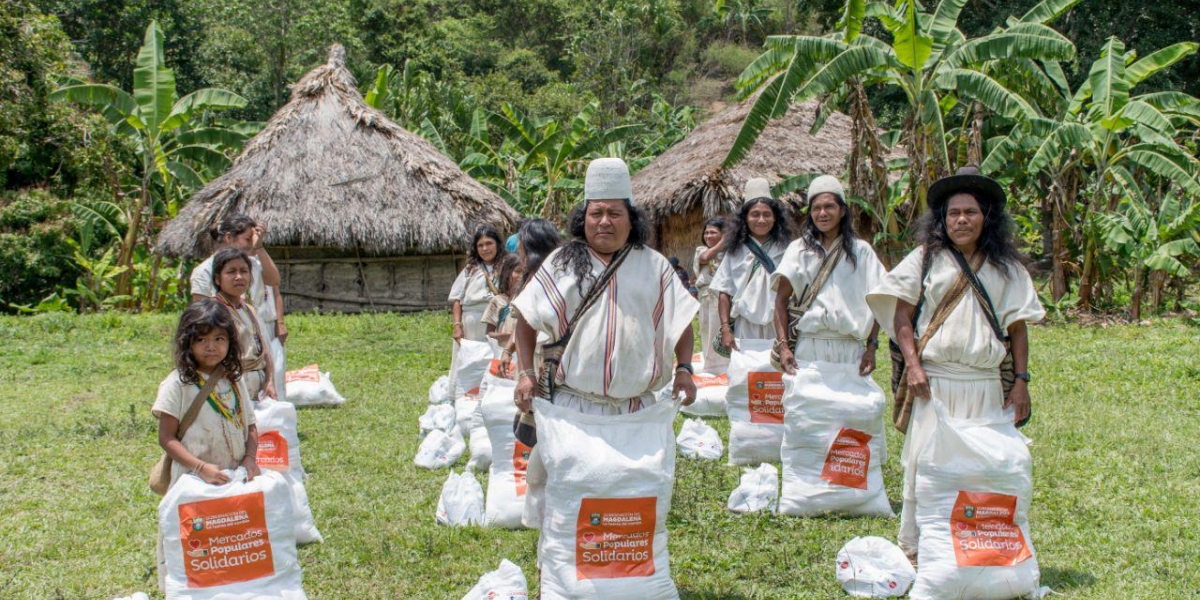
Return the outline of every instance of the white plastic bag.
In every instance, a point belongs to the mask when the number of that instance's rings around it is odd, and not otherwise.
[[[859,376],[857,364],[815,362],[800,365],[794,376],[785,376],[785,430],[782,448],[782,486],[779,513],[797,516],[816,516],[832,513],[854,516],[894,516],[886,494],[881,466],[886,460],[887,448],[883,417],[887,402],[881,388],[869,377]]]
[[[468,469],[477,472],[483,472],[489,470],[492,462],[492,447],[488,430],[483,425],[470,430],[469,441],[470,458],[467,465]]]
[[[277,399],[283,401],[287,401],[286,392],[286,351],[284,345],[279,339],[272,336],[270,343],[271,356],[273,365],[273,378]]]
[[[468,432],[477,427],[482,426],[482,417],[478,409],[480,402],[477,396],[464,396],[455,400],[454,405],[455,420],[458,426],[461,431]]]
[[[837,577],[844,590],[852,596],[866,598],[883,598],[904,596],[916,578],[916,572],[902,550],[892,542],[880,537],[870,536],[855,538],[843,546],[836,556],[836,571]]]
[[[320,371],[318,365],[313,364],[296,371],[288,371],[285,378],[288,392],[288,401],[299,407],[337,407],[345,403],[345,399],[336,391],[329,377],[329,373]]]
[[[528,488],[525,475],[532,449],[516,440],[511,426],[518,411],[513,400],[516,382],[501,380],[490,386],[486,395],[482,397],[480,407],[490,443],[491,460],[486,503],[486,525],[505,528],[520,528],[525,499]]]
[[[449,375],[442,375],[432,384],[429,390],[428,397],[430,404],[444,404],[453,402],[454,397]]]
[[[729,462],[736,465],[752,465],[764,462],[779,462],[783,436],[783,374],[770,365],[771,340],[737,339],[739,349],[732,352],[728,370],[727,414],[730,421]]]
[[[455,426],[450,432],[434,429],[422,441],[414,459],[414,464],[420,467],[431,469],[447,468],[458,460],[466,449],[462,434]]]
[[[281,474],[266,469],[251,482],[245,482],[245,469],[229,470],[230,484],[210,485],[192,474],[185,474],[170,489],[159,504],[158,517],[166,563],[165,590],[168,598],[186,598],[190,600],[214,600],[230,598],[276,598],[287,600],[305,600],[293,529],[293,507],[289,487]]]
[[[714,460],[719,459],[723,453],[724,448],[718,432],[711,426],[698,419],[686,419],[677,438],[678,450],[684,457]]]
[[[727,374],[714,375],[705,373],[698,373],[692,377],[697,389],[696,401],[690,405],[681,407],[681,412],[691,415],[709,417],[722,417],[726,415],[726,398],[729,387],[729,380]]]
[[[528,587],[526,579],[520,568],[506,559],[502,559],[498,569],[484,574],[473,588],[464,596],[461,600],[528,600]]]
[[[488,342],[479,342],[463,339],[458,342],[458,347],[454,358],[455,364],[452,368],[454,372],[450,379],[455,383],[454,397],[458,398],[466,395],[478,395],[480,385],[494,357],[493,346]]]
[[[260,468],[266,468],[282,472],[291,471],[303,478],[305,474],[301,459],[296,408],[292,403],[283,401],[273,401],[268,399],[254,402],[255,420],[259,436],[256,461]]]
[[[778,499],[778,469],[772,464],[762,464],[755,468],[744,468],[739,485],[731,494],[727,503],[727,508],[733,512],[742,513],[755,512],[765,510],[772,512],[776,510]]]
[[[305,483],[302,477],[293,472],[282,473],[290,488],[293,507],[293,520],[295,536],[297,545],[304,545],[312,543],[323,543],[323,537],[315,525],[315,520],[310,506]]]
[[[483,489],[472,473],[464,471],[461,475],[451,471],[441,490],[436,512],[436,520],[438,524],[456,526],[479,525],[483,523]]]
[[[633,413],[614,416],[588,415],[535,398],[539,440],[537,450],[545,466],[546,477],[544,514],[541,530],[541,593],[544,600],[675,600],[679,596],[670,574],[666,521],[672,495],[675,466],[675,444],[672,425],[676,407],[670,403],[658,403]]]
[[[918,552],[920,562],[917,577],[910,596],[915,600],[958,598],[969,600],[1006,600],[1038,592],[1040,572],[1031,541],[1027,515],[1032,495],[1032,463],[1026,439],[1007,418],[968,420],[950,418],[940,400],[930,399],[938,421],[929,441],[919,456],[916,474],[916,519],[920,532]]]
[[[447,404],[445,405],[432,405],[428,406],[425,412],[418,419],[419,423],[420,437],[424,438],[431,432],[435,430],[447,432],[456,427],[456,421],[455,406]]]

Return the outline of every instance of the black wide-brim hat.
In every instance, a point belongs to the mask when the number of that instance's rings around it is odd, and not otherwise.
[[[985,176],[975,166],[966,166],[959,169],[954,175],[943,178],[932,184],[927,193],[927,204],[931,210],[938,210],[946,204],[949,198],[956,194],[965,192],[970,193],[984,206],[980,208],[998,208],[1003,209],[1007,201],[1006,195],[1001,185],[993,179]]]

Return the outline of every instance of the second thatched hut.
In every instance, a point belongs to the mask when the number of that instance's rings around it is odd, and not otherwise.
[[[292,90],[291,99],[250,142],[229,170],[199,191],[161,234],[156,249],[170,256],[201,258],[212,252],[208,231],[229,213],[242,212],[267,226],[266,246],[280,269],[286,310],[327,310],[347,312],[370,310],[406,311],[445,307],[448,291],[465,258],[475,228],[486,224],[504,233],[514,230],[518,215],[497,195],[467,175],[430,143],[387,119],[382,113],[366,105],[345,65],[345,49],[337,44],[330,49],[328,62],[305,75]]]

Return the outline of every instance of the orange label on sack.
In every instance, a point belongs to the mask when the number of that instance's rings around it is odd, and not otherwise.
[[[500,367],[501,361],[498,359],[492,359],[489,365],[488,372],[492,375],[496,377],[500,377]]]
[[[656,497],[638,498],[582,498],[578,516],[576,548],[577,579],[603,579],[650,576],[654,574],[653,545],[656,517]]]
[[[317,364],[312,364],[295,371],[287,371],[285,374],[285,382],[303,381],[312,382],[320,382],[320,371]]]
[[[868,444],[872,436],[864,432],[844,427],[837,434],[827,454],[821,476],[822,479],[836,485],[867,490],[867,471],[870,460],[870,449]]]
[[[515,444],[512,458],[514,470],[514,480],[517,496],[521,497],[525,495],[527,490],[527,485],[526,476],[530,455],[532,448],[524,444],[518,440]]]
[[[1013,566],[1031,557],[1032,553],[1019,527],[1015,523],[1017,496],[980,492],[959,491],[950,520],[952,540],[958,566]]]
[[[262,468],[285,472],[289,470],[288,441],[279,431],[272,430],[259,433],[256,457],[256,463]]]
[[[784,420],[783,400],[784,388],[781,372],[749,372],[748,377],[748,389],[750,421],[754,423],[782,424]]]
[[[693,380],[697,388],[701,388],[723,386],[728,386],[728,375],[726,374],[714,375],[702,374],[693,375]]]
[[[181,540],[186,574],[189,588],[202,588],[254,580],[273,575],[275,571],[265,517],[263,492],[256,492],[237,496],[182,504],[178,507]]]

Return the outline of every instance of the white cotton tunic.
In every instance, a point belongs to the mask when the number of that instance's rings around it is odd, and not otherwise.
[[[704,372],[714,374],[726,373],[729,358],[719,355],[713,347],[713,341],[719,331],[720,321],[718,310],[718,293],[710,287],[712,280],[723,257],[725,252],[718,253],[714,260],[702,265],[699,258],[701,253],[709,250],[704,245],[696,248],[694,255],[693,270],[696,276],[697,297],[700,303],[698,315],[700,343],[702,350]]]
[[[862,344],[876,321],[866,301],[867,294],[879,284],[886,272],[870,244],[858,238],[852,244],[857,264],[852,264],[844,255],[834,268],[829,278],[799,322],[797,347],[792,350],[799,361],[856,362],[861,358]],[[771,277],[771,290],[777,290],[779,280],[786,279],[797,297],[803,294],[818,274],[822,260],[816,251],[806,249],[804,240],[795,240],[788,247],[776,271]]]
[[[773,339],[774,295],[771,290],[770,275],[757,261],[753,253],[743,244],[727,252],[710,285],[711,290],[729,295],[731,299],[730,315],[736,337],[740,339]],[[783,258],[787,246],[769,240],[762,248],[777,266]]]
[[[998,369],[1006,354],[1003,343],[996,338],[973,291],[969,287],[954,310],[926,346],[921,361],[930,383],[931,394],[941,401],[952,418],[995,418],[1007,412],[1003,407],[1003,392]],[[1007,277],[990,262],[984,262],[977,275],[992,301],[998,319],[1004,330],[1017,321],[1040,321],[1045,315],[1028,272],[1018,264],[1009,266]],[[915,483],[917,460],[936,426],[936,417],[927,399],[915,399],[902,454],[905,470],[899,546],[906,551],[916,550],[918,542],[918,532],[915,520]],[[923,248],[916,248],[867,295],[867,303],[889,337],[895,339],[894,318],[898,299],[916,305],[920,291]],[[925,301],[914,332],[915,341],[919,341],[938,305],[960,274],[958,263],[948,252],[940,252],[932,261],[925,283]]]
[[[459,273],[453,284],[448,297],[449,302],[459,301],[462,309],[462,317],[463,333],[465,338],[474,341],[486,341],[486,326],[482,322],[482,317],[493,296],[485,278],[492,276],[493,269],[490,265],[476,266],[469,265]]]
[[[621,401],[641,397],[670,383],[673,377],[674,346],[697,312],[699,305],[682,284],[667,259],[655,251],[644,247],[631,250],[598,300],[579,320],[565,349],[556,379],[558,385],[592,396]],[[535,330],[548,336],[550,343],[558,340],[567,323],[583,300],[577,279],[570,269],[556,266],[561,247],[547,258],[535,276],[513,302],[524,320]],[[597,278],[602,274],[605,264],[592,252],[591,275]]]
[[[241,427],[223,417],[206,402],[199,410],[196,418],[181,440],[184,447],[199,460],[216,465],[220,469],[236,468],[245,455],[245,434]],[[156,418],[166,414],[181,421],[201,389],[194,384],[185,384],[180,380],[178,371],[174,370],[160,384],[151,412]],[[246,391],[239,380],[238,387],[247,427],[255,424],[254,413],[249,407]],[[232,386],[223,378],[215,387],[218,395],[232,408]],[[183,474],[189,472],[188,467],[172,462],[171,485]],[[206,380],[208,376],[200,372],[200,377]]]

